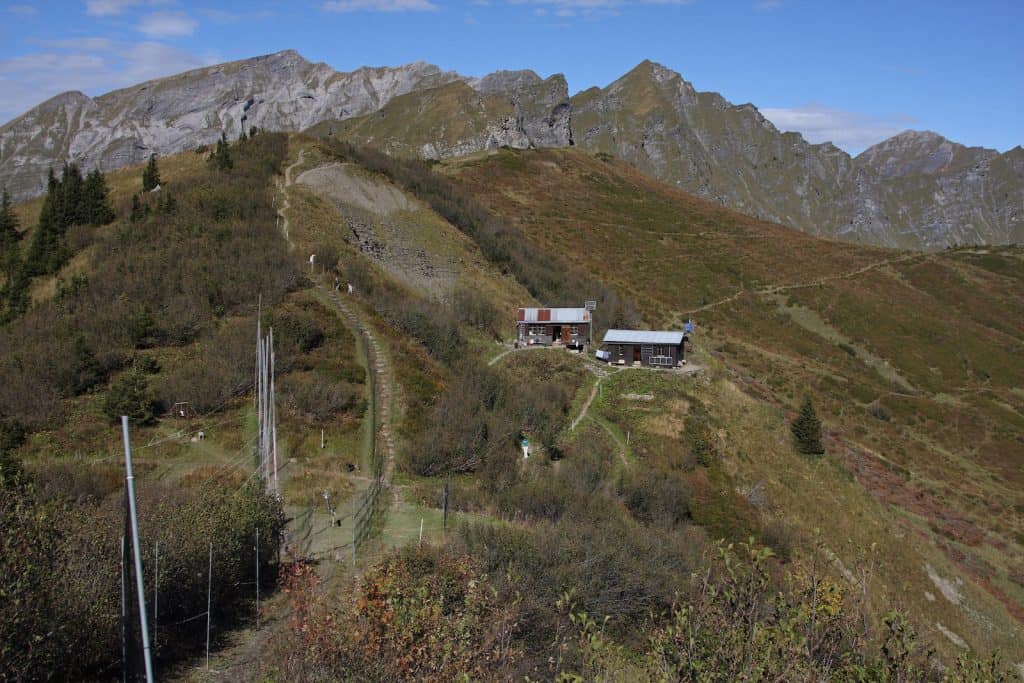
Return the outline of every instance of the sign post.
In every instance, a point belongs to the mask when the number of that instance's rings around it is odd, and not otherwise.
[[[594,318],[593,313],[596,309],[597,304],[597,300],[589,300],[585,302],[585,310],[590,312],[590,319],[588,327],[588,343],[592,348],[593,344],[593,332]]]

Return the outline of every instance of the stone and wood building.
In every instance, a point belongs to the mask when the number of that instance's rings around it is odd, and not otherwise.
[[[563,345],[567,347],[581,349],[589,343],[591,338],[592,312],[583,308],[518,308],[516,325],[516,341],[519,346],[542,345]]]
[[[685,344],[688,336],[682,331],[654,331],[609,329],[605,334],[601,348],[597,352],[598,358],[612,364],[657,367],[675,367],[685,363]]]

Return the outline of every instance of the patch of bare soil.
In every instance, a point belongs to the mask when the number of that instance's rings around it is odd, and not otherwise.
[[[382,216],[386,216],[397,211],[409,211],[417,208],[414,202],[400,190],[392,185],[365,176],[357,172],[349,165],[338,163],[332,163],[305,171],[297,177],[296,181],[309,187],[321,195],[335,203],[346,203]]]

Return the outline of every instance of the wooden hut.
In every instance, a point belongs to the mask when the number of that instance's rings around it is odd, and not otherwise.
[[[598,352],[598,358],[614,364],[647,366],[652,367],[674,367],[685,362],[684,344],[686,338],[683,331],[654,331],[609,329],[605,334],[601,348]]]
[[[592,313],[584,308],[518,308],[516,327],[516,340],[520,346],[537,345],[562,345],[572,348],[581,348],[589,343],[591,331]]]

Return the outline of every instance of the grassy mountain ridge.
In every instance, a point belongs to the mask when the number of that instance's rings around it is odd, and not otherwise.
[[[277,272],[308,271],[308,253],[341,278],[356,285],[345,305],[369,328],[394,375],[389,411],[398,471],[368,554],[352,569],[344,529],[330,529],[320,490],[328,487],[342,511],[368,481],[358,469],[365,393],[354,335],[303,277],[284,287],[268,316],[291,351],[281,390],[284,497],[298,531],[287,552],[319,549],[285,577],[287,592],[250,646],[267,657],[223,656],[248,678],[299,679],[455,677],[553,679],[560,671],[613,680],[646,680],[681,649],[649,650],[687,606],[709,639],[700,661],[728,679],[736,642],[757,643],[757,661],[822,673],[838,651],[846,674],[871,661],[892,633],[886,614],[898,607],[939,655],[915,651],[916,680],[938,680],[958,653],[1001,648],[1011,662],[1021,661],[1021,516],[1019,486],[1023,254],[1013,247],[920,254],[823,240],[734,212],[653,180],[627,163],[574,150],[493,151],[435,165],[401,162],[294,135],[285,147],[273,137],[274,161],[251,180],[254,228],[237,221],[245,202],[217,218],[226,196],[201,189],[220,176],[193,153],[166,160],[167,190],[184,201],[177,218],[160,214],[134,226],[118,224],[36,294],[35,331],[54,330],[46,308],[85,295],[60,292],[72,269],[89,277],[115,265],[95,262],[121,230],[136,248],[175,254],[175,235],[196,248],[208,240],[235,246],[246,262],[262,253],[261,280]],[[513,308],[541,296],[592,298],[596,287],[635,306],[650,327],[675,326],[691,315],[698,322],[693,376],[604,368],[567,352],[543,350],[515,352],[494,338],[510,336]],[[176,343],[125,349],[124,358],[152,357],[160,368],[149,380],[170,397],[201,387],[216,392],[251,383],[252,301],[205,293],[198,332]],[[207,441],[180,444],[168,419],[145,429],[152,442],[140,459],[154,477],[189,484],[245,458],[252,424],[248,397],[211,402]],[[96,420],[105,397],[126,367],[118,366],[88,392],[61,400],[65,410],[17,452],[39,473],[55,455],[62,469],[45,478],[53,486],[83,466],[80,458],[104,457],[117,443]],[[703,601],[691,571],[717,584],[747,566],[740,544],[753,538],[754,551],[776,554],[749,577],[766,592],[747,595],[758,639],[743,638],[747,624]],[[806,393],[825,422],[826,458],[808,458],[794,453],[788,421]],[[236,290],[234,271],[202,266],[197,291]],[[110,178],[119,214],[141,169]],[[416,530],[425,518],[444,547],[415,549]],[[719,536],[734,544],[730,570],[712,559]],[[176,318],[165,297],[139,296],[157,302],[157,330]],[[441,491],[447,489],[458,521],[440,529]],[[604,629],[578,632],[582,612],[606,621]],[[310,588],[291,583],[306,567],[324,581]],[[287,233],[276,234],[271,204],[287,217]],[[537,450],[524,462],[517,447],[525,434]],[[827,627],[801,620],[800,615],[831,614]],[[808,598],[819,587],[828,598],[815,613]],[[116,267],[104,291],[126,285]],[[320,450],[320,424],[327,424],[328,449]],[[410,541],[395,555],[380,549]]]
[[[1018,248],[966,249],[926,255],[828,242],[730,212],[650,180],[625,164],[570,151],[502,152],[451,162],[446,168],[453,178],[487,206],[514,221],[537,248],[564,254],[637,301],[651,327],[675,326],[691,314],[697,321],[701,342],[724,361],[740,387],[788,413],[804,393],[813,396],[830,431],[831,451],[877,499],[909,516],[899,523],[952,560],[1010,612],[1020,617],[1023,594],[1017,579],[1023,537],[1019,487],[1024,405],[1021,394],[1024,293],[1020,287],[1024,255]]]
[[[46,169],[72,159],[84,167],[108,170],[215,141],[222,130],[234,137],[244,128],[327,133],[401,154],[433,160],[507,146],[518,148],[578,147],[623,158],[654,177],[735,210],[822,236],[891,247],[933,250],[957,244],[1004,244],[1024,242],[1024,166],[1018,153],[964,147],[932,133],[899,134],[853,158],[830,143],[809,144],[798,132],[781,132],[751,104],[734,105],[715,92],[699,92],[677,72],[646,60],[604,88],[589,88],[570,97],[567,82],[560,73],[544,79],[529,71],[499,71],[481,78],[463,76],[420,62],[394,68],[363,68],[344,74],[288,51],[198,69],[91,98],[77,91],[60,94],[0,127],[0,181],[19,199],[41,192]]]

